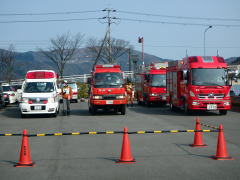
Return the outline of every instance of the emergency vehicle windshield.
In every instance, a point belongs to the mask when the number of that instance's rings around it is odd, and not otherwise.
[[[151,76],[151,86],[156,87],[166,87],[166,75],[164,74],[154,74],[152,75]]]
[[[192,85],[209,86],[223,86],[227,85],[228,81],[227,80],[227,70],[225,69],[192,69]]]
[[[121,73],[111,73],[107,72],[109,73],[96,73],[94,77],[94,87],[97,88],[118,88],[123,87],[123,77]]]
[[[47,93],[52,92],[54,91],[54,87],[53,82],[30,82],[26,83],[26,84],[23,91],[25,93]]]
[[[4,92],[5,91],[13,91],[13,89],[9,86],[2,86]]]

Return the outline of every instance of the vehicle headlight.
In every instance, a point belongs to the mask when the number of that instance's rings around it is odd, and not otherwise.
[[[200,105],[200,103],[196,101],[194,101],[193,100],[192,105]]]
[[[150,96],[158,96],[158,94],[151,93]]]
[[[28,98],[22,98],[21,101],[21,103],[28,103]]]
[[[51,103],[55,103],[55,98],[53,97],[51,98],[50,98],[47,100]]]
[[[189,93],[191,97],[195,97],[195,95],[191,90]]]
[[[230,102],[224,102],[225,107],[226,106],[230,105]]]
[[[126,97],[123,95],[118,95],[117,94],[116,99],[124,99]]]
[[[93,96],[93,99],[98,99],[99,100],[104,98],[101,96]]]

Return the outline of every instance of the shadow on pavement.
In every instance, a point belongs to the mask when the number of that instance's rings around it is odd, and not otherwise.
[[[214,116],[219,115],[218,112],[219,111],[194,111],[188,114],[186,114],[180,109],[174,110],[176,111],[171,111],[168,106],[159,106],[161,107],[155,106],[150,107],[139,105],[134,105],[134,107],[129,107],[128,110],[133,111],[137,113],[148,114],[162,115],[177,116],[210,116]]]

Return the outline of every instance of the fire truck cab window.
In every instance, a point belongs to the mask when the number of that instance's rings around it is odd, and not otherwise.
[[[192,72],[192,85],[209,86],[223,86],[227,85],[227,71],[224,69],[193,69]]]
[[[118,87],[122,87],[123,83],[123,78],[121,73],[96,73],[94,79],[95,82],[94,86],[98,88],[103,88]]]
[[[153,74],[153,76],[152,74],[150,78],[151,84],[154,88],[155,87],[165,87],[166,85],[166,75],[164,74]]]

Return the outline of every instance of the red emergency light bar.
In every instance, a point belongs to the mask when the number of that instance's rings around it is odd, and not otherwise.
[[[36,72],[28,72],[26,75],[26,79],[48,79],[55,78],[57,75],[53,72],[38,71]]]
[[[95,68],[120,68],[120,65],[116,65],[107,64],[103,65],[96,65]]]

